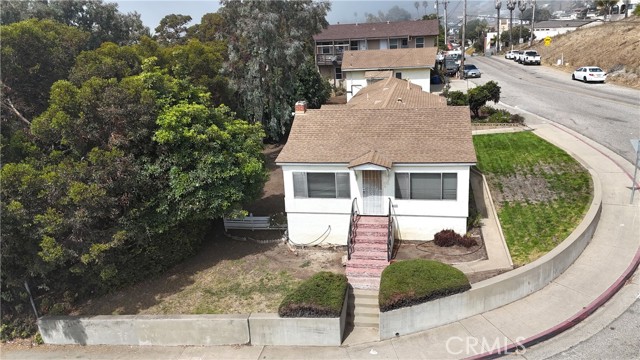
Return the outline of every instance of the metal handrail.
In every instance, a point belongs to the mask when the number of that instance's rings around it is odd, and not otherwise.
[[[387,251],[387,261],[391,261],[394,244],[395,237],[394,234],[394,224],[392,210],[392,202],[391,198],[388,198],[389,202],[388,213],[389,222],[388,220],[388,228]]]
[[[356,229],[357,217],[359,210],[357,203],[357,198],[354,198],[352,202],[349,229],[347,243],[348,256],[348,260],[351,260],[351,256],[353,252],[355,244],[355,237]]]

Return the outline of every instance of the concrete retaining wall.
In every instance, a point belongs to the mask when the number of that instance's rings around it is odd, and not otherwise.
[[[184,315],[164,316],[142,315],[102,316],[81,317],[61,316],[46,316],[38,320],[38,326],[44,342],[48,344],[115,345],[153,345],[166,346],[189,345],[219,345],[246,344],[250,341],[248,321],[249,315]]]
[[[260,345],[308,345],[317,346],[340,345],[345,326],[347,309],[347,294],[346,294],[340,318],[281,318],[276,314],[202,315],[175,315],[171,316],[151,315],[90,316],[84,317],[62,316],[44,316],[37,321],[44,343],[60,345],[68,344],[91,345],[146,345],[169,346],[191,345],[198,346],[247,344]]]
[[[589,243],[595,231],[601,214],[602,190],[598,177],[590,170],[594,185],[594,196],[589,210],[580,225],[556,248],[539,259],[527,265],[484,281],[474,284],[469,291],[410,307],[380,313],[380,339],[387,339],[429,329],[450,323],[494,309],[522,298],[544,287],[565,271],[578,257]]]
[[[252,314],[249,318],[249,324],[251,335],[251,344],[256,345],[313,346],[340,346],[345,327],[347,311],[348,291],[345,295],[342,312],[340,318],[282,318],[277,314]]]

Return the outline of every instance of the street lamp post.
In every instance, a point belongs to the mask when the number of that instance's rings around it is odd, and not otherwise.
[[[497,33],[496,38],[496,54],[499,53],[500,49],[500,9],[502,4],[502,0],[496,0],[495,3],[495,8],[497,11],[497,24],[496,29]]]
[[[507,8],[510,12],[509,32],[509,42],[511,49],[512,51],[513,49],[512,28],[513,18],[513,11],[515,8],[516,4],[516,0],[508,0],[507,4]]]
[[[519,44],[522,37],[522,31],[523,25],[522,21],[523,17],[523,14],[527,7],[527,2],[525,1],[518,0],[518,7],[521,13],[520,15],[519,40]]]

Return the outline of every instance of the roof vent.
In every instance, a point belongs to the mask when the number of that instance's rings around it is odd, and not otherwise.
[[[403,102],[402,98],[398,98],[397,101],[399,103],[403,103]]]

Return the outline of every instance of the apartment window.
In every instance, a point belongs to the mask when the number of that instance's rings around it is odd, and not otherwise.
[[[356,39],[356,41],[351,41],[350,46],[350,50],[359,50],[359,43]]]
[[[415,40],[416,48],[424,48],[425,44],[425,40],[424,37],[416,37]]]
[[[457,200],[457,173],[396,173],[395,180],[395,195],[396,199],[440,200]]]
[[[396,72],[395,75],[396,78],[398,79],[402,79],[402,73],[400,72]]]
[[[400,39],[397,38],[393,39],[389,39],[389,48],[392,49],[404,48],[408,48],[408,40],[409,39],[405,38]]]
[[[323,173],[301,172],[293,172],[294,198],[350,198],[350,194],[349,173]]]
[[[331,42],[318,42],[317,45],[317,53],[320,54],[331,54],[332,52],[333,46]]]

